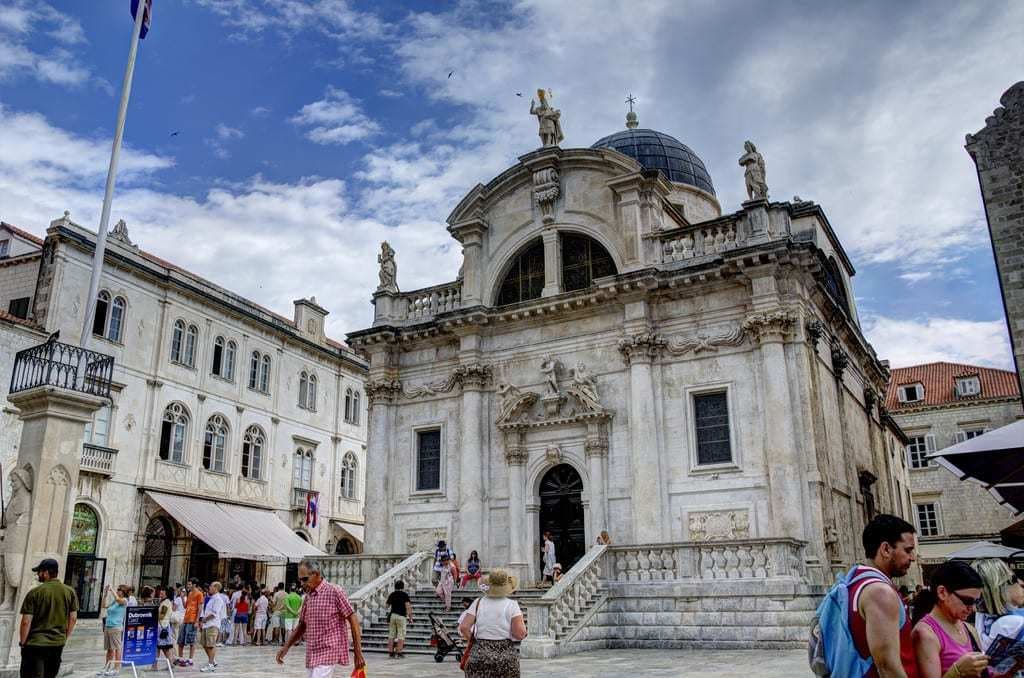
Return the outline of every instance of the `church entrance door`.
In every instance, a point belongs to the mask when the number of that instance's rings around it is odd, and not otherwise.
[[[556,556],[565,573],[583,556],[586,550],[585,522],[582,500],[583,482],[578,472],[569,464],[561,464],[550,469],[543,477],[540,484],[540,534],[542,540],[544,532],[550,531],[556,548]],[[543,541],[537,546],[542,549]]]

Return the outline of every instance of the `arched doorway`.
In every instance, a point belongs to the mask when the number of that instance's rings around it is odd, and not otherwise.
[[[99,615],[102,591],[104,586],[106,559],[96,557],[99,534],[99,517],[95,510],[87,504],[81,503],[75,505],[71,527],[65,575],[65,583],[75,590],[79,600],[79,618],[95,618]]]
[[[145,586],[166,586],[168,582],[171,552],[173,529],[167,520],[161,517],[157,517],[150,520],[145,533],[145,541],[140,570],[140,589]]]
[[[355,547],[351,540],[344,536],[343,538],[339,539],[335,548],[335,554],[340,555],[352,555],[356,553]]]
[[[541,479],[539,492],[540,500],[540,535],[547,531],[551,531],[558,561],[566,573],[586,552],[586,542],[584,512],[582,501],[583,481],[576,469],[566,463],[551,468]]]

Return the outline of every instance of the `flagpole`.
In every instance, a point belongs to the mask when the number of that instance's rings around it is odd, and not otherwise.
[[[140,0],[137,10],[132,35],[128,60],[124,77],[116,127],[106,181],[105,192],[92,267],[89,290],[86,302],[86,310],[79,345],[85,349],[90,339],[105,252],[109,218],[119,156],[124,129],[142,23],[145,14],[146,0]]]

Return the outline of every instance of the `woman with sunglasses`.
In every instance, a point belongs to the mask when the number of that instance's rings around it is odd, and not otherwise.
[[[1002,559],[988,558],[974,561],[971,565],[981,577],[983,583],[982,590],[983,605],[976,616],[975,627],[981,639],[983,647],[987,647],[990,642],[999,635],[1016,638],[1024,626],[1024,589],[1016,575]]]
[[[982,652],[973,627],[965,622],[981,602],[982,580],[978,573],[963,561],[949,561],[939,565],[932,573],[930,580],[934,603],[931,609],[913,629],[913,640],[920,678],[965,678],[985,675],[988,659]]]

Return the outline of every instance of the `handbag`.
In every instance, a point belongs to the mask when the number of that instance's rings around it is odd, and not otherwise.
[[[466,671],[469,663],[471,651],[475,642],[476,636],[476,624],[475,621],[468,639],[460,661],[460,669]],[[476,603],[476,613],[474,613],[474,618],[476,619],[481,599],[478,599]]]

